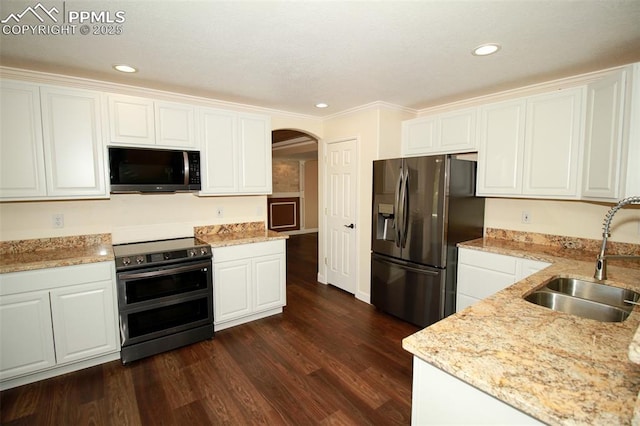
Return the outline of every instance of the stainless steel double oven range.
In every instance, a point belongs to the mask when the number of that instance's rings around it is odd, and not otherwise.
[[[210,247],[196,238],[180,238],[177,239],[114,245],[117,279],[118,300],[121,342],[121,360],[123,364],[148,356],[214,337],[213,318],[213,294],[211,252]]]

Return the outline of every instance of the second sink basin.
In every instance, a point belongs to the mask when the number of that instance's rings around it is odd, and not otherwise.
[[[601,303],[591,301],[555,292],[546,291],[537,291],[525,297],[526,300],[532,303],[558,311],[603,322],[623,322],[630,314],[631,308],[626,309]]]
[[[544,287],[524,297],[526,301],[557,311],[605,322],[623,322],[630,314],[634,305],[626,301],[636,302],[640,301],[640,294],[630,290],[575,278],[557,277],[550,280]]]

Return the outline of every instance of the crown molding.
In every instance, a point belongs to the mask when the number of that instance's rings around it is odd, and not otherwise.
[[[19,80],[42,84],[60,85],[75,88],[101,91],[141,97],[150,97],[175,102],[185,102],[205,107],[222,108],[301,119],[322,120],[321,117],[239,103],[161,90],[85,78],[10,67],[0,66],[0,78]]]
[[[489,94],[425,108],[417,110],[417,117],[428,115],[462,109],[462,108],[471,107],[512,99],[519,97],[533,95],[556,90],[561,90],[579,86],[585,85],[602,78],[611,73],[630,65],[625,65],[568,77],[544,82]]]
[[[362,111],[371,110],[381,109],[381,108],[414,114],[415,115],[418,111],[414,109],[406,107],[383,101],[375,101],[370,103],[355,107],[322,117],[322,120],[327,120],[351,114]]]

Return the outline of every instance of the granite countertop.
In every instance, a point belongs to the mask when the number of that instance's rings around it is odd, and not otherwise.
[[[550,262],[551,266],[464,310],[432,325],[404,339],[403,347],[414,355],[545,423],[556,424],[631,424],[640,389],[640,367],[629,359],[630,347],[640,323],[640,307],[636,307],[624,323],[604,323],[558,312],[529,303],[522,298],[555,276],[569,276],[592,280],[595,263],[594,252],[564,247],[551,247],[523,242],[485,238],[458,245],[468,248]],[[611,261],[608,270],[608,284],[640,291],[640,269],[617,266]]]
[[[110,234],[94,234],[90,235],[9,241],[0,243],[0,273],[6,273],[83,264],[108,261],[113,261],[114,257]]]
[[[265,229],[263,222],[254,222],[250,223],[230,224],[198,227],[194,228],[194,234],[196,238],[208,244],[213,248],[229,246],[241,244],[254,243],[280,239],[289,239],[288,235]]]
[[[243,231],[227,234],[207,234],[197,235],[198,239],[208,244],[213,248],[229,246],[241,244],[253,243],[279,239],[287,239],[288,235],[268,230],[264,230],[262,231]]]
[[[114,257],[111,234],[92,234],[75,236],[9,241],[0,242],[0,274],[7,273],[108,261],[113,261]],[[288,235],[265,229],[264,222],[240,223],[194,227],[194,236],[214,248],[218,247],[267,241],[277,239],[287,239]]]

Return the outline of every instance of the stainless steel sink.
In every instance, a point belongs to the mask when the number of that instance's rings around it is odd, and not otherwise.
[[[571,278],[558,277],[551,280],[544,288],[575,297],[588,300],[624,308],[632,307],[630,303],[625,303],[626,299],[636,303],[640,298],[640,294],[630,290],[594,282]]]
[[[526,296],[525,300],[538,305],[557,311],[603,322],[623,322],[630,314],[632,307],[623,308],[602,303],[592,301],[552,291],[540,290]]]

